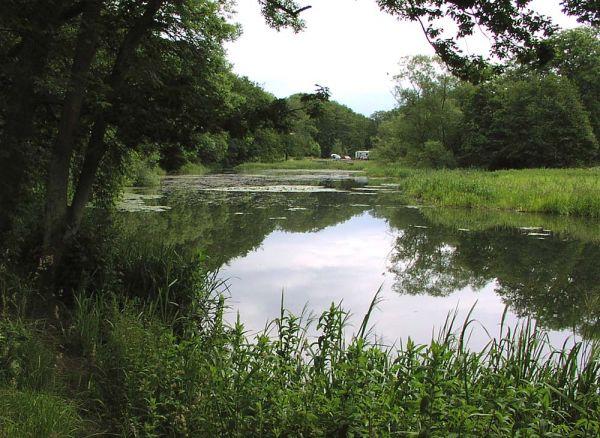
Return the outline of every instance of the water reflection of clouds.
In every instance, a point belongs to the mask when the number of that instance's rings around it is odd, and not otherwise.
[[[474,331],[470,345],[475,348],[483,347],[489,340],[483,326],[493,335],[497,335],[505,304],[495,292],[497,282],[491,281],[477,291],[468,286],[444,297],[424,295],[401,295],[393,291],[394,275],[388,272],[390,257],[400,230],[391,229],[386,221],[365,213],[343,223],[310,233],[295,233],[276,231],[266,237],[260,248],[243,257],[235,259],[222,269],[222,276],[230,279],[233,311],[230,316],[233,321],[235,310],[239,310],[243,321],[251,332],[261,330],[267,321],[279,316],[281,294],[283,289],[286,308],[297,314],[308,304],[308,310],[318,313],[328,308],[331,303],[343,302],[343,307],[353,313],[351,332],[357,328],[375,293],[382,284],[382,301],[372,319],[377,333],[387,344],[410,338],[418,342],[426,342],[431,338],[433,331],[441,329],[449,312],[457,309],[459,314],[457,321],[462,322],[472,306],[478,302],[472,317],[479,322],[472,326]],[[549,335],[555,345],[562,343],[569,333],[553,332]],[[512,326],[520,320],[510,311],[507,316],[507,323]]]

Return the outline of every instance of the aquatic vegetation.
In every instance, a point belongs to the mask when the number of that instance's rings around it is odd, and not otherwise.
[[[426,204],[485,209],[498,209],[545,213],[596,218],[600,218],[600,168],[562,169],[533,169],[494,171],[472,170],[440,170],[408,168],[394,164],[371,161],[346,163],[330,160],[297,160],[297,161],[266,163],[249,163],[237,167],[240,172],[273,169],[314,169],[327,168],[336,169],[350,166],[354,169],[362,171],[371,178],[385,178],[397,183],[397,188],[408,199],[417,200]]]
[[[409,197],[429,204],[475,208],[487,208],[549,213],[569,216],[600,217],[600,167],[590,169],[541,169],[498,171],[494,172],[457,170],[415,171],[408,176],[399,178],[400,189]]]
[[[152,205],[151,202],[159,199],[163,196],[156,194],[147,194],[131,192],[125,192],[117,205],[117,209],[128,212],[161,212],[169,210],[172,207],[160,205]]]
[[[263,186],[242,186],[220,187],[213,187],[201,189],[201,190],[223,192],[245,192],[258,193],[262,192],[291,193],[307,193],[330,192],[338,192],[338,189],[319,186],[303,185],[265,185]]]
[[[0,425],[8,431],[26,431],[45,420],[44,429],[35,429],[68,436],[83,434],[81,416],[93,420],[93,429],[99,432],[149,436],[182,435],[275,436],[372,435],[383,436],[406,435],[434,436],[461,435],[510,435],[519,434],[596,436],[600,431],[600,358],[596,347],[579,343],[553,351],[545,334],[529,321],[518,327],[500,326],[500,333],[481,351],[468,350],[469,327],[476,322],[468,318],[461,324],[453,314],[428,345],[416,345],[409,339],[398,346],[379,345],[369,333],[369,318],[376,305],[376,299],[353,336],[348,336],[348,311],[334,304],[317,318],[305,314],[295,315],[282,308],[280,316],[258,335],[250,337],[240,322],[228,327],[223,321],[224,299],[208,292],[203,299],[204,306],[182,310],[175,301],[160,296],[154,299],[127,299],[113,295],[77,298],[66,332],[52,341],[64,344],[70,360],[79,362],[80,378],[68,380],[75,387],[65,392],[59,383],[47,389],[57,395],[38,395],[10,386],[0,392],[11,395],[0,400]],[[57,380],[64,374],[60,366],[56,368]],[[310,329],[317,329],[317,337],[308,336]],[[32,397],[38,398],[33,407],[27,404]],[[86,406],[76,413],[76,406]]]

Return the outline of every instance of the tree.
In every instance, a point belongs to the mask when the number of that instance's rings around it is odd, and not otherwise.
[[[224,19],[229,3],[210,0],[194,1],[149,0],[145,2],[90,0],[76,1],[64,0],[43,1],[29,0],[25,5],[10,0],[0,22],[9,32],[4,38],[13,44],[1,56],[8,62],[3,66],[2,79],[8,86],[1,141],[5,146],[2,165],[3,187],[13,185],[15,189],[2,191],[2,232],[7,230],[28,169],[27,157],[31,154],[33,139],[43,134],[50,138],[46,146],[47,160],[45,191],[44,253],[58,265],[64,243],[77,233],[84,209],[91,197],[96,176],[105,158],[117,148],[136,146],[145,136],[168,137],[175,133],[179,142],[182,136],[204,128],[207,119],[197,120],[195,126],[180,117],[184,104],[202,109],[193,98],[206,96],[206,84],[216,84],[199,67],[213,67],[223,61],[221,43],[235,34],[236,29]],[[286,11],[291,2],[261,1],[266,13],[276,27],[290,26],[300,29],[299,10]],[[146,117],[160,112],[162,121],[167,110],[172,129],[166,126],[153,130]],[[47,111],[50,115],[38,113],[47,99],[54,105]],[[81,165],[73,169],[75,155],[81,150]],[[196,73],[201,73],[201,81],[193,82]],[[158,104],[148,108],[147,102]],[[36,131],[34,124],[39,121],[40,125]],[[74,188],[71,196],[69,186]]]
[[[594,162],[598,155],[598,143],[593,133],[587,113],[580,101],[578,92],[570,82],[553,74],[541,75],[531,73],[524,76],[510,75],[478,88],[465,108],[465,117],[468,133],[459,154],[459,161],[464,165],[475,165],[491,169],[535,167],[563,167],[589,164]]]
[[[575,84],[580,94],[582,102],[588,113],[596,138],[600,140],[600,83],[598,79],[600,75],[600,29],[591,27],[582,27],[562,32],[549,39],[547,43],[552,50],[553,56],[551,60],[542,67],[542,71],[550,71],[568,79]]]
[[[404,58],[401,63],[401,71],[395,78],[397,82],[395,94],[398,105],[395,115],[381,123],[375,142],[378,157],[387,160],[402,160],[411,165],[430,167],[450,167],[454,165],[453,153],[460,143],[460,127],[462,123],[462,113],[454,95],[459,83],[444,67],[438,59],[422,56],[417,56],[410,58]]]
[[[314,137],[316,141],[321,147],[321,152],[323,157],[329,157],[331,153],[353,154],[355,151],[370,148],[371,126],[373,122],[366,117],[353,111],[349,108],[336,102],[331,101],[323,103],[321,111],[315,117],[315,122],[316,132]],[[338,149],[333,148],[336,144]]]
[[[2,86],[0,101],[0,143],[2,147],[0,169],[0,235],[14,228],[13,220],[29,194],[34,197],[44,194],[43,253],[50,264],[58,265],[65,246],[78,232],[85,207],[96,192],[106,192],[105,180],[97,184],[99,174],[108,174],[128,152],[139,147],[158,143],[180,150],[192,149],[199,135],[222,131],[233,101],[224,67],[222,42],[237,35],[237,28],[226,21],[232,5],[227,0],[5,0],[0,18],[0,79]],[[527,9],[527,1],[503,1],[379,0],[380,8],[401,18],[420,21],[439,56],[457,73],[477,79],[490,70],[484,60],[464,57],[433,23],[437,18],[448,17],[459,24],[458,36],[469,35],[476,23],[490,30],[495,42],[491,54],[504,58],[511,53],[535,53],[540,38],[554,31],[550,23]],[[277,29],[289,26],[297,32],[303,28],[301,13],[309,7],[292,0],[257,0],[268,23]],[[564,1],[565,8],[589,22],[596,20],[592,2]],[[265,107],[271,113],[276,112],[284,102],[275,100]],[[240,144],[252,135],[238,136]]]

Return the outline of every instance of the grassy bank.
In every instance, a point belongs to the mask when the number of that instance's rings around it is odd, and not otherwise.
[[[124,185],[139,187],[155,187],[160,185],[161,178],[169,173],[159,166],[159,158],[156,154],[145,157],[138,153],[132,153],[128,158],[125,168]],[[204,175],[212,171],[211,169],[199,163],[187,162],[178,169],[170,173],[176,175]]]
[[[212,171],[207,167],[199,163],[192,163],[188,162],[179,168],[174,174],[177,175],[204,175]]]
[[[464,344],[471,320],[461,324],[451,319],[429,345],[416,345],[407,340],[399,349],[372,344],[366,335],[367,318],[354,337],[347,336],[347,312],[334,304],[312,323],[320,336],[313,338],[306,335],[310,322],[284,311],[265,333],[248,338],[241,323],[230,327],[223,323],[224,300],[208,292],[210,285],[196,290],[191,300],[181,300],[173,273],[168,282],[158,288],[158,296],[144,299],[106,293],[101,296],[79,295],[70,309],[63,309],[60,320],[35,321],[6,315],[0,325],[0,436],[84,436],[94,434],[113,434],[131,436],[491,436],[597,436],[600,431],[600,357],[597,350],[585,349],[581,344],[547,355],[546,335],[528,323],[518,329],[503,327],[501,339],[492,342],[482,352],[469,351]],[[153,282],[161,273],[153,270]]]
[[[570,169],[550,170],[546,169],[499,171],[495,172],[475,171],[425,171],[411,172],[408,176],[397,178],[402,190],[410,197],[424,203],[446,206],[454,206],[474,208],[490,208],[600,218],[600,168],[592,169]]]
[[[369,168],[370,163],[363,161],[352,161],[321,159],[291,159],[286,161],[281,161],[269,163],[254,162],[241,164],[235,168],[237,171],[247,173],[274,169],[287,170],[346,170],[363,171]]]
[[[268,169],[346,169],[361,170],[371,177],[385,177],[397,182],[406,197],[424,204],[487,209],[498,209],[600,218],[600,168],[582,169],[533,169],[498,171],[493,172],[474,170],[436,170],[410,169],[393,165],[374,162],[358,162],[350,164],[324,160],[299,160],[279,163],[252,163],[240,166],[239,170],[245,172]]]

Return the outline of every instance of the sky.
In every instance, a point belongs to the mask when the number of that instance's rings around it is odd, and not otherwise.
[[[309,4],[314,6],[303,13],[307,29],[296,34],[289,30],[276,31],[268,27],[265,23],[256,0],[238,0],[234,20],[242,25],[243,33],[239,39],[227,44],[228,57],[236,73],[247,77],[278,97],[285,97],[298,92],[313,92],[316,84],[329,87],[332,94],[331,98],[367,116],[376,111],[393,109],[395,103],[392,93],[394,76],[398,70],[398,63],[401,57],[433,53],[417,23],[402,22],[389,15],[380,12],[374,0],[301,0],[300,5]],[[534,9],[552,17],[556,23],[566,28],[573,27],[577,24],[572,17],[565,17],[560,11],[559,0],[533,0]],[[485,35],[479,35],[463,43],[463,49],[469,53],[480,53],[488,45]]]

